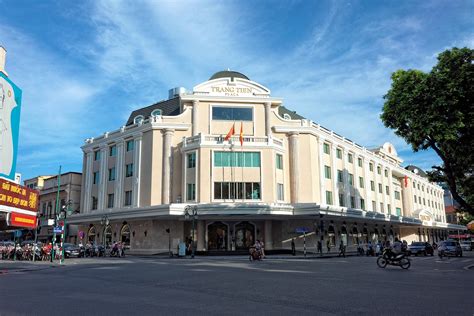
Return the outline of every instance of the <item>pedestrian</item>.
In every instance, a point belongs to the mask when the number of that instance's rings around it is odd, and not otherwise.
[[[321,257],[322,255],[322,242],[319,240],[318,239],[317,246],[317,251],[320,255]]]
[[[379,242],[377,242],[376,247],[376,254],[378,257],[381,253],[381,243]]]
[[[331,246],[329,238],[326,243],[327,249],[327,253],[331,252],[330,251]]]
[[[291,251],[293,256],[297,255],[296,254],[295,244],[295,240],[296,239],[292,238],[291,243]]]
[[[341,254],[344,258],[345,256],[345,246],[342,240],[340,241],[339,250],[339,255],[338,255],[340,258]]]

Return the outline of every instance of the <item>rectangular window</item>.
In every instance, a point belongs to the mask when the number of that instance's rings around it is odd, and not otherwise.
[[[395,198],[396,200],[400,200],[400,192],[399,191],[395,191]]]
[[[365,200],[362,198],[361,197],[360,202],[361,209],[365,210]]]
[[[95,151],[94,152],[94,161],[96,161],[100,160],[100,152],[101,151],[97,150]]]
[[[128,140],[126,143],[126,150],[127,152],[135,150],[134,149],[134,140]]]
[[[388,203],[387,208],[388,214],[391,215],[391,205],[389,204]]]
[[[371,191],[375,191],[375,186],[374,181],[370,181],[370,183]]]
[[[195,152],[187,154],[187,168],[195,168],[196,166],[196,153]]]
[[[330,191],[326,191],[326,203],[330,205],[334,204],[333,203],[332,196],[332,192]]]
[[[382,193],[383,192],[382,188],[382,184],[379,183],[378,186],[379,193]]]
[[[350,202],[351,208],[355,208],[355,197],[353,196],[350,197]]]
[[[353,174],[349,173],[348,174],[348,179],[349,185],[353,186],[354,184],[354,178]]]
[[[376,202],[374,201],[372,201],[372,209],[375,213],[377,209],[376,208]]]
[[[343,194],[339,194],[338,196],[339,200],[339,206],[345,206],[344,203],[344,196]]]
[[[379,166],[377,166],[377,172],[380,176],[381,172],[381,167]]]
[[[360,188],[364,188],[364,181],[363,177],[359,177],[359,186]]]
[[[423,200],[423,205],[426,205],[426,202],[424,197]]]
[[[187,184],[187,188],[186,195],[187,201],[194,201],[196,197],[195,187],[195,183],[189,183]]]
[[[361,167],[362,167],[362,158],[358,158],[358,166]]]
[[[342,150],[338,148],[336,150],[336,156],[338,159],[342,159]]]
[[[130,206],[132,203],[132,191],[125,191],[125,196],[124,205],[126,206]]]
[[[98,184],[99,182],[99,177],[100,175],[98,171],[96,172],[94,172],[93,175],[93,184]]]
[[[420,195],[418,198],[418,203],[421,204],[422,204],[422,199]]]
[[[282,170],[283,168],[283,156],[280,154],[276,154],[276,168]]]
[[[331,170],[330,166],[326,166],[325,164],[324,168],[325,172],[325,178],[327,179],[331,179]]]
[[[349,163],[353,163],[353,155],[352,154],[348,154],[348,161]]]
[[[116,145],[113,145],[109,147],[109,156],[113,157],[116,156],[116,152],[117,148]]]
[[[381,201],[380,206],[381,213],[382,212],[384,212],[384,205]]]
[[[343,171],[341,170],[337,170],[337,176],[338,182],[342,183],[343,181]]]
[[[417,197],[418,196],[414,195],[414,202],[417,203]]]
[[[325,143],[323,145],[323,149],[324,153],[329,155],[330,153],[330,148],[329,144]]]
[[[214,199],[240,199],[257,200],[261,199],[261,194],[260,183],[256,182],[255,183],[245,182],[214,182]]]
[[[214,106],[212,109],[212,120],[219,120],[240,121],[252,121],[253,117],[252,108],[236,107],[223,107]]]
[[[372,173],[373,171],[373,163],[369,163],[369,169]]]
[[[389,187],[390,186],[386,186],[386,194],[389,195],[390,194]]]
[[[397,207],[396,210],[397,217],[398,216],[402,216],[401,213],[401,208]]]
[[[130,177],[133,176],[133,163],[129,163],[131,164],[127,164],[126,167],[126,177]]]
[[[232,152],[214,151],[214,167],[260,167],[261,162],[260,159],[260,152]]]
[[[388,170],[386,169],[385,168],[384,173],[385,177],[388,177]]]
[[[113,208],[114,206],[114,194],[112,193],[113,194],[108,194],[108,197],[107,208]]]
[[[92,200],[92,205],[91,209],[94,210],[96,210],[98,206],[98,201],[97,197],[94,197],[93,195]]]
[[[108,176],[108,181],[115,181],[116,177],[116,170],[114,166],[113,168],[109,168],[108,171],[109,171]]]
[[[284,200],[284,188],[283,184],[278,183],[277,186],[277,200],[282,201]]]

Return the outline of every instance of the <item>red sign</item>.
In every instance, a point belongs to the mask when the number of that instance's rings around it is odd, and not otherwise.
[[[13,182],[8,181],[4,179],[0,179],[0,205],[9,206],[11,207],[29,211],[37,212],[38,208],[39,200],[39,192],[35,190],[17,184]]]
[[[36,216],[21,214],[22,213],[11,212],[9,216],[8,226],[13,226],[31,228],[36,228],[37,224],[37,220]]]

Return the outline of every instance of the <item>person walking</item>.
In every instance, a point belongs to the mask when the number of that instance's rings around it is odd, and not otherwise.
[[[344,258],[345,256],[345,246],[342,240],[341,239],[339,247],[339,251],[340,251],[338,256],[340,257],[342,255]]]
[[[320,255],[321,257],[322,255],[322,244],[321,240],[318,240],[317,245],[317,251]]]
[[[293,256],[294,256],[296,255],[295,242],[294,238],[292,238],[291,243],[291,251]]]
[[[330,251],[331,245],[329,239],[328,239],[326,243],[327,249],[327,253],[331,252]]]

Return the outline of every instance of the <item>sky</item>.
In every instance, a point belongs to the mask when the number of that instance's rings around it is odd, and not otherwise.
[[[388,141],[394,144],[405,165],[414,164],[426,170],[441,161],[432,151],[413,153],[410,146],[383,125],[379,118],[386,94],[391,84],[390,75],[398,69],[417,69],[428,71],[434,66],[439,53],[454,46],[474,48],[474,1],[323,1],[244,1],[119,1],[50,1],[0,0],[0,44],[7,49],[6,71],[23,92],[17,171],[26,179],[39,175],[56,174],[61,164],[63,171],[82,171],[82,147],[85,139],[120,128],[133,110],[167,99],[169,88],[181,86],[190,90],[218,71],[228,69],[238,71],[271,90],[272,96],[282,98],[286,107],[368,148],[374,148]]]

